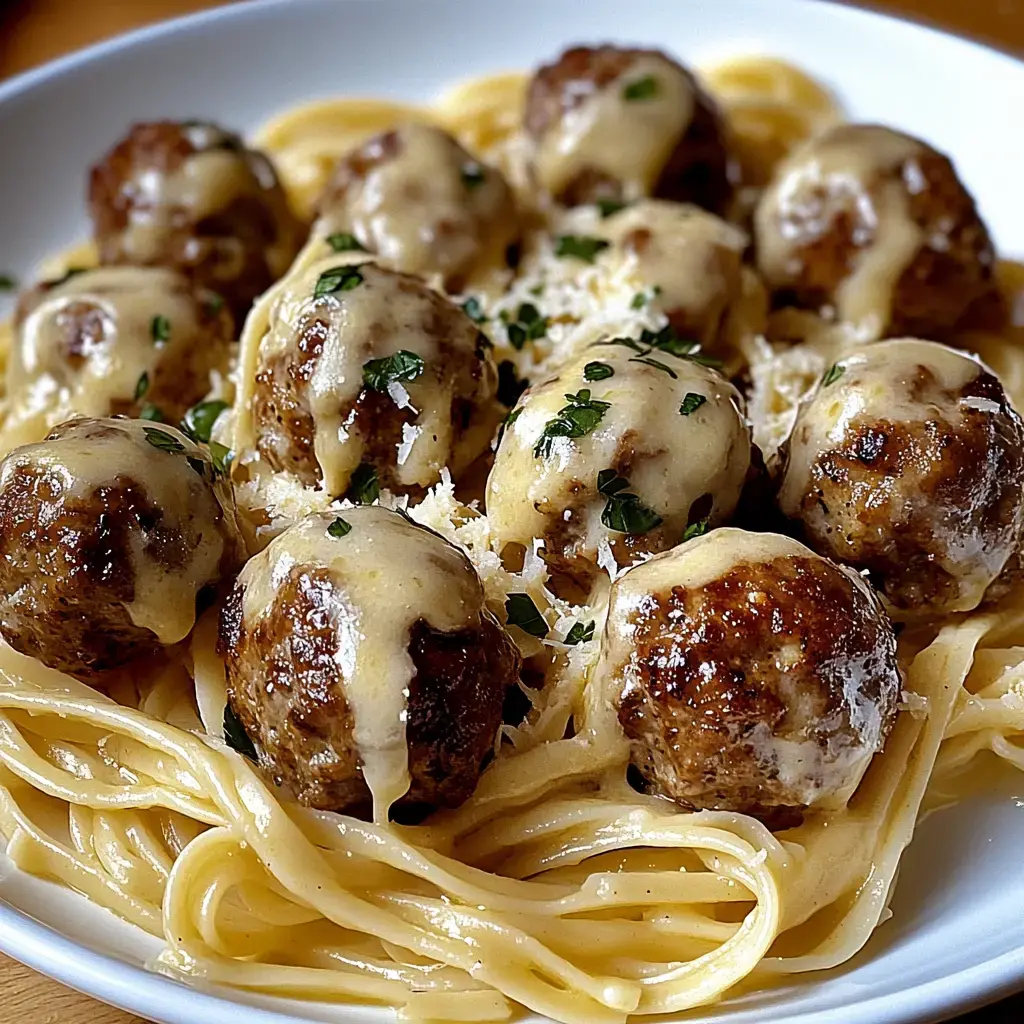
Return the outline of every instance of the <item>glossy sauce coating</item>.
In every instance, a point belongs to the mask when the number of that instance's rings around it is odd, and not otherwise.
[[[691,808],[731,810],[757,815],[776,827],[794,823],[805,808],[839,806],[852,794],[874,754],[881,749],[895,716],[901,686],[893,630],[866,582],[788,538],[721,528],[633,568],[614,584],[597,678],[619,710],[619,720],[632,743],[633,760],[656,792]]]
[[[869,346],[840,361],[800,411],[786,447],[779,497],[781,511],[798,523],[808,543],[821,553],[868,572],[901,615],[942,614],[976,608],[1018,550],[1024,513],[1024,426],[997,379],[980,361],[937,343],[899,338]]]
[[[473,792],[484,756],[493,748],[505,691],[517,679],[519,658],[514,645],[484,606],[482,585],[467,557],[436,534],[381,506],[364,506],[332,515],[311,515],[286,531],[245,565],[222,615],[220,647],[227,661],[230,703],[251,735],[258,740],[278,775],[308,805],[335,810],[364,808],[371,796],[375,820],[384,821],[395,802],[456,806]]]

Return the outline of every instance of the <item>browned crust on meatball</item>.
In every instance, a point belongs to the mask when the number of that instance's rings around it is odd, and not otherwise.
[[[297,253],[302,233],[270,164],[262,154],[247,149],[239,136],[216,128],[214,147],[236,152],[240,161],[265,163],[265,175],[272,183],[266,188],[250,165],[244,171],[251,178],[252,194],[235,198],[222,210],[198,220],[186,206],[175,207],[159,253],[151,262],[157,265],[173,267],[222,295],[239,318],[243,317],[254,299],[274,282],[276,275],[268,263],[268,249],[282,244]],[[133,216],[146,213],[146,201],[132,184],[142,170],[165,175],[176,173],[199,150],[188,134],[194,123],[162,121],[134,124],[130,130],[89,172],[88,202],[101,261],[105,265],[136,262],[125,246],[125,234]]]
[[[655,197],[695,204],[717,213],[725,211],[732,197],[733,187],[729,177],[730,155],[725,122],[715,102],[699,85],[691,73],[662,51],[643,49],[624,49],[609,45],[595,47],[575,47],[565,51],[556,61],[538,68],[530,82],[524,115],[525,130],[535,139],[539,139],[558,124],[563,117],[592,94],[618,78],[639,57],[658,57],[680,69],[692,83],[696,98],[693,120],[667,161],[653,192]],[[570,206],[594,202],[599,199],[622,199],[622,185],[595,170],[587,169],[556,198]]]
[[[913,160],[924,184],[922,188],[904,188],[909,218],[921,229],[923,238],[943,237],[949,242],[939,249],[925,242],[895,284],[890,319],[881,336],[911,336],[944,340],[957,330],[989,325],[1001,319],[999,291],[994,277],[995,257],[993,242],[972,198],[947,157],[921,143],[925,150]],[[860,252],[874,242],[874,202],[870,203],[871,215],[865,218],[859,205],[852,204],[833,218],[815,240],[792,251],[793,263],[800,266],[799,277],[776,293],[775,305],[793,304],[814,309],[831,304],[842,282],[852,273]],[[804,235],[821,217],[820,210],[830,195],[826,185],[810,195],[798,208],[805,214],[798,222],[790,218],[788,229]],[[891,178],[905,178],[905,165],[891,172]],[[877,181],[868,184],[868,194],[877,186]]]
[[[337,635],[332,595],[335,585],[327,569],[296,565],[278,589],[273,608],[252,631],[243,622],[241,586],[237,582],[222,609],[218,648],[226,660],[229,703],[250,736],[259,743],[272,765],[278,782],[289,787],[303,804],[323,809],[366,814],[371,802],[353,735],[354,720],[344,694],[344,683],[336,661]],[[521,662],[516,646],[492,616],[484,611],[478,627],[445,634],[421,620],[412,627],[407,647],[416,669],[409,691],[407,733],[411,787],[396,808],[456,807],[474,792],[485,757],[493,750],[506,691],[516,683]]]
[[[959,594],[959,579],[940,563],[957,561],[952,552],[962,538],[978,539],[984,549],[1000,544],[1018,521],[1024,485],[1024,423],[1011,405],[997,377],[981,371],[976,379],[950,396],[953,400],[975,398],[998,405],[997,413],[963,406],[959,425],[937,417],[913,422],[853,419],[841,445],[824,451],[811,466],[811,487],[802,499],[797,519],[805,541],[820,553],[870,573],[873,582],[897,608],[908,610],[951,603]],[[933,394],[938,383],[931,369],[920,365],[909,397]],[[783,448],[784,465],[788,455],[788,445]]]
[[[738,811],[758,816],[775,827],[795,823],[802,811],[772,765],[758,762],[754,731],[766,728],[778,734],[798,727],[796,737],[825,744],[852,731],[845,691],[855,673],[864,698],[880,708],[884,735],[892,725],[900,685],[894,633],[874,600],[836,567],[818,558],[789,556],[758,564],[740,564],[699,589],[675,587],[668,593],[652,595],[634,619],[636,649],[632,659],[638,685],[627,692],[619,704],[619,720],[633,744],[633,762],[657,791],[687,807]],[[799,701],[801,724],[789,721]]]

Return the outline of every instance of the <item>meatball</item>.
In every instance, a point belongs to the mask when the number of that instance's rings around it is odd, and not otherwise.
[[[664,313],[678,335],[698,341],[705,349],[714,349],[734,334],[744,293],[742,257],[748,241],[745,233],[697,207],[658,200],[642,200],[604,219],[601,234],[613,244],[616,253],[636,261],[638,275],[649,288],[648,307]]]
[[[500,171],[475,159],[454,138],[435,126],[411,123],[374,137],[341,160],[319,201],[319,234],[346,233],[389,268],[427,278],[439,277],[449,292],[460,291],[475,269],[504,265],[507,249],[518,240],[520,230],[514,196]]]
[[[270,161],[261,153],[247,148],[239,136],[210,123],[164,121],[137,124],[91,170],[88,199],[96,241],[103,264],[162,265],[180,270],[199,283],[220,293],[239,317],[244,315],[254,298],[285,273],[303,240],[303,229],[291,211]]]
[[[874,754],[881,749],[895,717],[901,688],[894,632],[871,588],[860,578],[786,537],[726,528],[685,543],[631,570],[613,584],[597,677],[618,708],[619,720],[632,745],[632,760],[656,792],[688,808],[726,810],[756,815],[775,827],[796,823],[804,809],[841,805],[853,793]]]
[[[840,320],[854,325],[862,341],[903,334],[945,338],[958,324],[970,322],[972,307],[990,303],[995,290],[993,244],[972,199],[948,158],[916,138],[876,125],[840,125],[805,143],[778,167],[755,212],[755,236],[758,268],[778,300],[812,308],[831,307]]]
[[[0,462],[0,634],[13,649],[89,683],[100,684],[108,671],[185,639],[194,625],[197,605],[240,563],[241,546],[230,489],[206,448],[198,447],[173,427],[137,420],[79,418],[59,426],[44,441],[15,449]]]
[[[490,405],[498,383],[488,341],[464,312],[417,279],[367,262],[355,264],[337,256],[315,263],[287,281],[270,309],[269,326],[255,353],[250,432],[260,455],[274,471],[289,471],[307,486],[320,486],[333,496],[345,493],[354,471],[363,463],[376,470],[381,483],[398,493],[418,493],[438,480],[445,465],[457,473],[485,451],[496,423]]]
[[[808,544],[821,553],[867,572],[901,617],[971,610],[984,599],[1019,547],[1024,513],[1024,425],[997,378],[978,360],[936,343],[907,338],[873,344],[848,356],[827,371],[816,393],[802,406],[784,450],[779,499],[780,510],[797,524]]]
[[[45,282],[21,297],[16,325],[16,337],[7,370],[7,390],[12,410],[6,427],[15,440],[37,440],[56,424],[74,414],[90,416],[139,415],[176,422],[210,391],[212,371],[227,372],[234,347],[232,318],[215,294],[195,287],[177,272],[159,268],[110,267],[73,274],[57,282]]]
[[[465,801],[475,789],[483,761],[493,751],[506,690],[517,681],[520,661],[516,646],[485,606],[482,585],[468,558],[437,534],[399,513],[377,506],[363,506],[332,514],[312,514],[284,532],[245,565],[222,611],[219,646],[226,662],[230,705],[250,736],[258,742],[277,776],[306,805],[336,811],[365,811],[372,798],[374,819],[384,821],[392,804],[455,807]]]
[[[603,200],[623,201],[649,195],[693,204],[722,213],[732,200],[734,171],[728,148],[724,120],[713,100],[702,90],[691,73],[660,51],[603,46],[570,48],[553,63],[539,68],[530,82],[523,122],[534,145],[533,172],[539,185],[564,204],[575,205]]]
[[[738,391],[716,371],[681,353],[686,347],[674,340],[667,349],[625,338],[592,345],[553,376],[528,388],[509,417],[487,485],[486,506],[491,528],[500,545],[518,544],[528,548],[536,537],[544,542],[543,556],[554,571],[585,584],[593,578],[598,563],[627,565],[641,555],[666,550],[681,541],[689,525],[694,531],[726,522],[736,508],[751,462],[751,440]]]

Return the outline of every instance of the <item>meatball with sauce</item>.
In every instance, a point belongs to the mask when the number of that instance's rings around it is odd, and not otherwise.
[[[485,607],[481,581],[465,555],[434,532],[380,506],[366,506],[305,518],[276,538],[245,565],[222,611],[219,648],[226,661],[230,707],[263,751],[279,781],[289,787],[303,803],[321,809],[364,812],[372,802],[375,820],[385,821],[392,804],[456,807],[474,792],[484,758],[494,749],[505,693],[518,679],[519,655],[513,641]]]
[[[1015,565],[1024,521],[1024,423],[1009,402],[1000,381],[978,360],[934,342],[899,339],[872,344],[842,359],[826,373],[817,391],[800,409],[784,452],[779,497],[780,510],[798,525],[806,542],[820,553],[867,572],[901,617],[969,610],[997,591],[1002,571]]]
[[[603,200],[622,201],[651,196],[695,204],[715,212],[725,212],[732,197],[734,172],[721,113],[690,72],[660,51],[599,46],[570,48],[551,64],[540,67],[530,82],[524,117],[525,128],[533,144],[533,174],[538,184],[556,199],[571,206]]]
[[[774,828],[795,824],[806,809],[841,805],[853,793],[874,754],[881,749],[894,720],[901,687],[894,632],[871,588],[859,577],[786,537],[727,528],[711,532],[635,567],[613,584],[598,673],[632,747],[632,759],[654,791],[689,808],[733,811],[756,815]]]
[[[840,320],[853,325],[861,341],[905,334],[946,339],[958,325],[970,325],[974,308],[991,307],[995,291],[993,243],[972,198],[948,158],[920,140],[883,126],[857,124],[837,126],[803,145],[778,167],[771,183],[762,195],[754,217],[758,270],[779,301],[815,309],[826,307]]]
[[[751,464],[751,438],[738,391],[722,375],[696,359],[626,338],[593,345],[549,378],[528,388],[508,418],[487,485],[486,510],[498,544],[529,547],[535,537],[544,541],[543,556],[553,570],[586,585],[600,564],[628,565],[639,556],[673,547],[688,530],[721,525],[734,513]],[[686,350],[677,340],[670,344],[678,353]]]
[[[318,202],[319,221],[316,230],[324,235],[347,234],[389,268],[426,278],[439,278],[449,292],[460,291],[476,270],[506,265],[506,251],[519,239],[520,227],[513,193],[499,170],[477,160],[446,132],[431,125],[409,123],[373,138],[340,161]]]
[[[88,197],[96,241],[103,264],[161,265],[174,268],[221,294],[241,320],[254,298],[285,273],[304,239],[304,230],[292,213],[273,166],[264,154],[247,148],[241,137],[210,123],[165,121],[136,124],[91,170]]]
[[[227,373],[234,345],[232,318],[215,294],[196,287],[177,272],[163,268],[108,267],[80,272],[37,286],[21,298],[15,325],[15,340],[5,378],[12,412],[6,425],[9,439],[38,440],[54,425],[74,414],[89,416],[140,415],[176,422],[211,390],[211,372]]]
[[[487,449],[495,424],[490,405],[498,382],[488,341],[463,311],[415,278],[366,262],[357,264],[335,257],[315,263],[285,283],[272,305],[268,329],[253,357],[251,419],[243,423],[263,459],[276,471],[289,471],[307,486],[319,486],[332,495],[343,495],[360,463],[375,469],[381,484],[398,493],[418,493],[436,482],[446,465],[457,474]]]
[[[185,639],[194,625],[197,607],[241,561],[241,545],[229,486],[208,452],[172,427],[138,420],[80,418],[61,425],[43,441],[14,449],[0,463],[0,636],[16,650],[89,683],[101,684],[107,672]]]

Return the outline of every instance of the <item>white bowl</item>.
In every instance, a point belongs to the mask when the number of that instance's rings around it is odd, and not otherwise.
[[[1024,204],[1019,197],[1024,144],[1013,120],[1024,107],[1024,65],[991,50],[914,25],[852,9],[804,0],[586,0],[477,0],[386,0],[354,2],[268,0],[229,7],[135,33],[40,69],[0,87],[0,269],[28,279],[41,257],[87,234],[83,199],[86,169],[134,119],[204,116],[249,130],[280,108],[315,97],[348,93],[426,99],[456,78],[533,65],[573,42],[615,40],[665,46],[693,63],[740,52],[762,52],[793,60],[835,87],[854,118],[883,121],[918,134],[953,155],[1004,253],[1024,255]],[[921,827],[902,867],[891,921],[881,927],[865,951],[844,968],[736,999],[687,1017],[688,1021],[878,1024],[933,1020],[1024,986],[1024,801],[993,793],[930,819]],[[106,1001],[167,1024],[224,1024],[237,1020],[243,1003],[246,1021],[385,1021],[387,1011],[303,1004],[219,990],[199,991],[144,971],[142,964],[158,949],[155,941],[58,887],[26,877],[8,864],[0,883],[0,949],[31,966]]]

